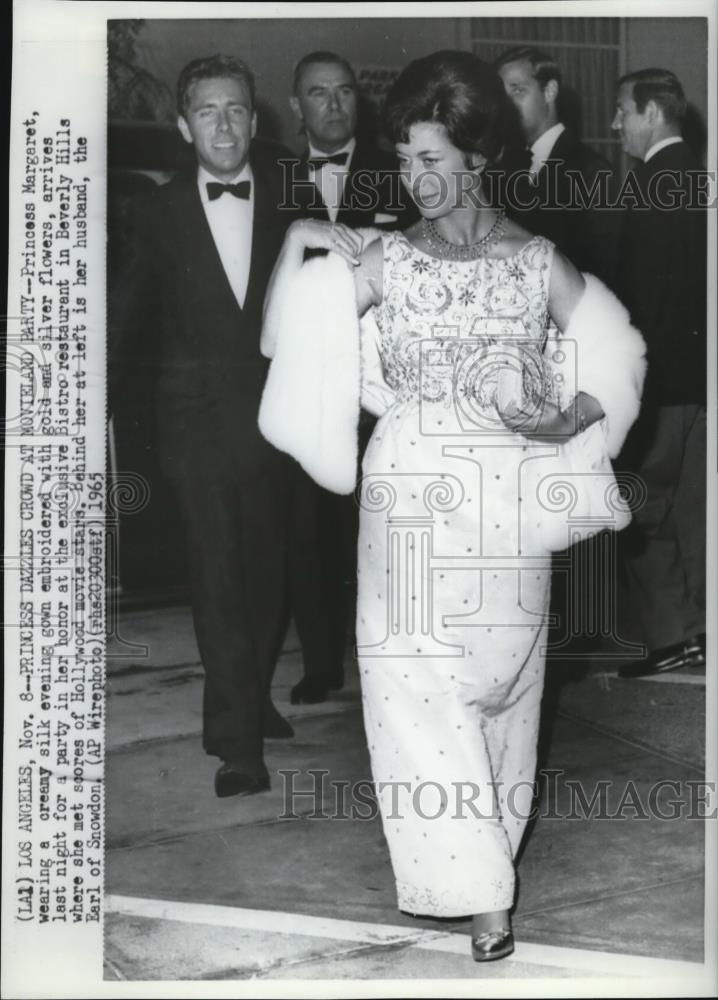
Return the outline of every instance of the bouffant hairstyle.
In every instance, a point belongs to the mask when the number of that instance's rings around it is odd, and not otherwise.
[[[237,57],[218,54],[212,56],[195,59],[184,67],[179,76],[177,87],[177,108],[179,115],[184,117],[187,111],[193,86],[200,81],[205,79],[234,78],[243,83],[247,90],[253,107],[255,102],[255,81],[252,73],[245,63]]]
[[[444,50],[413,61],[400,74],[390,91],[384,108],[384,125],[389,139],[395,144],[407,141],[411,126],[418,123],[435,122],[444,125],[451,143],[466,154],[478,153],[487,159],[486,174],[496,174],[527,167],[527,156],[516,108],[507,96],[501,79],[494,68],[474,55],[464,51]]]

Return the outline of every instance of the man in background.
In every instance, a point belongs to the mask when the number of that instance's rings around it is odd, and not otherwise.
[[[395,157],[377,146],[372,139],[357,135],[358,100],[356,76],[348,61],[335,53],[319,51],[304,56],[295,67],[290,105],[309,146],[297,162],[287,164],[286,197],[296,216],[340,223],[353,228],[375,226],[404,228],[415,218],[402,191]],[[354,597],[358,519],[357,498],[336,495],[320,488],[296,465],[291,493],[294,513],[290,552],[290,589],[292,609],[303,652],[304,675],[291,691],[292,703],[316,703],[326,700],[329,691],[343,687],[343,660]],[[360,422],[360,450],[366,445],[374,422],[364,413]]]
[[[627,209],[620,253],[619,293],[647,344],[648,371],[641,414],[630,434],[621,457],[622,465],[639,474],[646,490],[646,502],[635,510],[634,523],[625,534],[625,593],[620,605],[628,611],[623,635],[647,646],[649,654],[640,662],[625,665],[619,672],[622,676],[638,676],[705,663],[706,457],[706,205],[698,205],[691,178],[701,173],[700,163],[682,138],[681,128],[687,104],[681,83],[668,69],[646,69],[626,74],[619,81],[613,129],[619,134],[625,152],[637,160],[633,204]]]
[[[402,190],[395,155],[379,147],[373,138],[357,134],[359,107],[356,77],[350,64],[336,53],[317,51],[304,56],[295,67],[290,105],[307,140],[308,147],[292,171],[292,196],[303,217],[312,217],[342,223],[351,227],[370,226],[404,227],[416,218]]]
[[[532,232],[550,239],[579,270],[594,274],[610,286],[614,282],[618,224],[617,213],[605,207],[612,194],[612,173],[610,164],[591,147],[579,141],[574,132],[561,121],[559,113],[562,83],[561,69],[550,55],[532,46],[506,50],[495,63],[507,94],[517,108],[525,139],[531,154],[530,177],[515,187],[514,214],[517,220]],[[595,185],[595,207],[590,207],[592,189]]]

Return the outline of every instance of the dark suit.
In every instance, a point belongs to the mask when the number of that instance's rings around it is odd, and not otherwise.
[[[627,210],[620,255],[620,294],[647,343],[648,372],[641,415],[632,429],[621,456],[621,466],[639,472],[647,490],[646,505],[636,511],[634,524],[625,535],[626,606],[632,614],[626,627],[652,650],[661,649],[705,630],[705,510],[706,400],[706,219],[704,210],[663,209],[651,201],[652,187],[665,202],[671,191],[689,196],[687,172],[701,167],[683,141],[663,148],[634,170],[636,181],[649,207]]]
[[[158,301],[161,333],[158,390],[159,446],[162,466],[176,488],[187,534],[195,628],[205,675],[203,744],[208,753],[240,763],[247,775],[263,776],[262,739],[273,668],[276,662],[285,596],[287,459],[268,444],[257,428],[257,415],[268,364],[258,350],[266,285],[283,239],[287,221],[275,208],[281,199],[281,174],[270,155],[254,147],[251,158],[254,177],[254,210],[250,273],[244,306],[240,308],[222,266],[199,195],[195,172],[179,176],[157,191],[145,209],[144,260],[137,262],[145,287],[150,283]]]
[[[535,183],[527,180],[517,186],[517,196],[522,205],[536,205],[526,211],[518,207],[513,216],[531,232],[547,237],[580,270],[595,274],[610,286],[614,284],[619,223],[616,211],[598,207],[588,208],[589,194],[597,181],[605,186],[596,191],[607,191],[604,202],[612,198],[612,172],[609,162],[566,129],[558,137],[547,160],[538,172]],[[586,195],[582,195],[581,181],[585,187]]]
[[[297,465],[294,478],[294,509],[290,564],[290,589],[295,621],[303,648],[305,676],[319,686],[341,684],[341,669],[356,576],[356,551],[358,527],[358,508],[355,496],[340,496],[318,487]],[[383,228],[405,228],[419,215],[399,182],[397,158],[365,141],[358,140],[350,162],[336,221],[351,228],[374,226],[376,213],[396,216],[396,222],[384,224]],[[291,176],[295,218],[313,218],[329,222],[329,213],[310,174],[305,153],[286,176]],[[360,433],[362,448],[368,441],[375,421],[366,414],[361,414]],[[322,250],[307,252],[307,257],[322,254]]]
[[[628,208],[620,243],[620,295],[647,341],[649,366],[646,398],[659,404],[706,403],[706,219],[704,210],[665,209],[655,206],[648,209]],[[646,163],[635,167],[635,180],[648,204],[652,185],[667,203],[673,188],[687,198],[689,194],[687,171],[699,171],[701,166],[685,142],[665,146]]]

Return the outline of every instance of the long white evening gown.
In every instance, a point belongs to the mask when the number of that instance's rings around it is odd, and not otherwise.
[[[383,234],[383,302],[375,311],[379,378],[366,366],[364,393],[373,409],[384,409],[364,457],[359,545],[357,639],[366,731],[383,823],[397,885],[399,909],[418,914],[456,916],[510,908],[515,898],[514,859],[529,813],[535,768],[550,579],[550,560],[537,535],[542,510],[536,499],[536,483],[550,468],[552,449],[506,431],[496,412],[497,370],[516,356],[516,343],[522,340],[523,388],[544,378],[540,359],[549,322],[547,303],[553,244],[537,236],[509,258],[448,262],[419,251],[400,233]]]

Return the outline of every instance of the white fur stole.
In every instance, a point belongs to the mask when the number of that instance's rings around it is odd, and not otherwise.
[[[354,277],[345,261],[334,254],[307,260],[282,292],[275,329],[262,332],[263,353],[273,356],[259,412],[259,430],[275,447],[293,456],[316,482],[333,492],[348,495],[355,487],[358,451],[357,434],[360,400],[379,416],[391,403],[392,392],[384,384],[382,393],[361,381],[382,381],[375,375],[380,366],[375,357],[371,376],[366,354],[376,354],[376,326],[370,313],[361,322],[357,319]],[[565,331],[549,338],[545,352],[546,362],[560,381],[562,407],[580,390],[596,397],[607,416],[583,435],[582,449],[592,470],[606,452],[615,458],[639,410],[646,365],[644,340],[630,323],[626,308],[596,277],[587,274],[585,292],[576,306]],[[378,237],[377,231],[364,230],[365,241]]]

